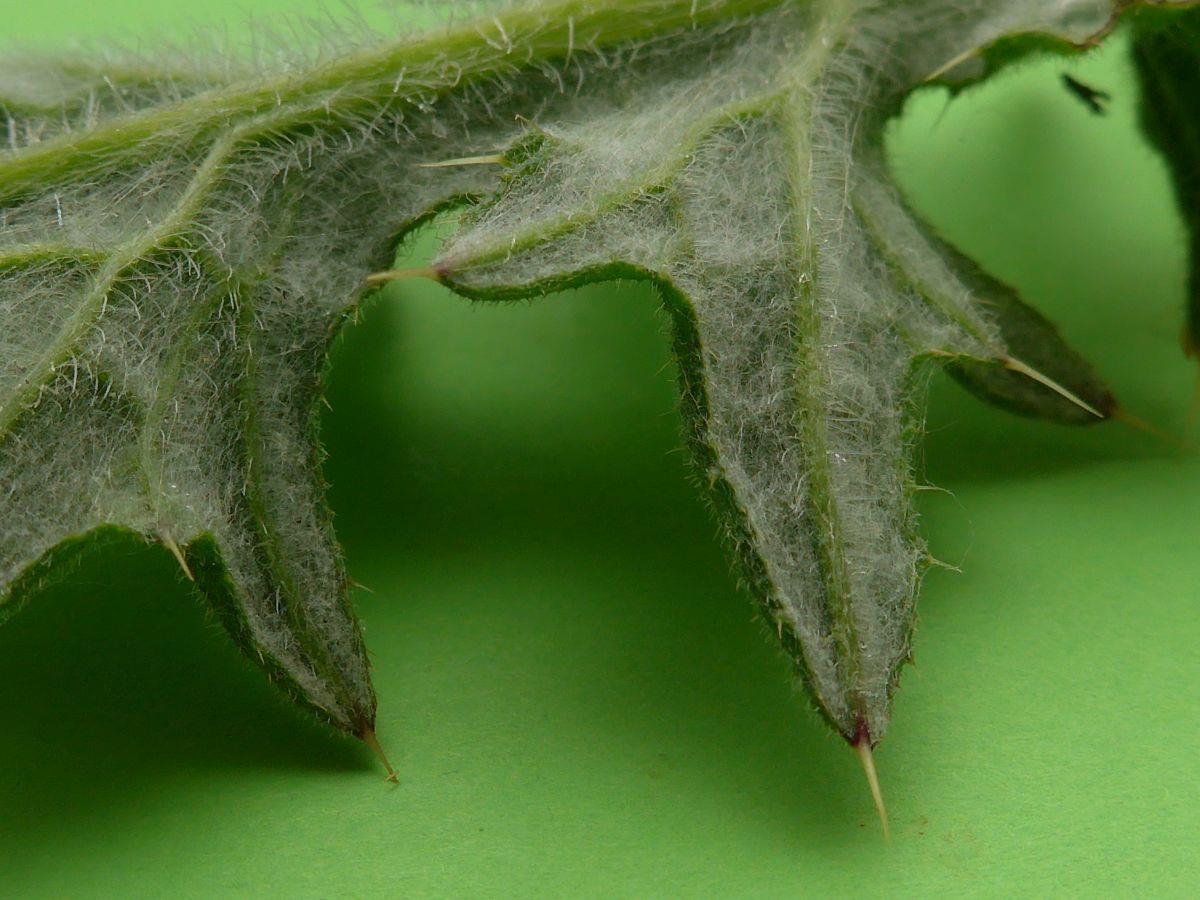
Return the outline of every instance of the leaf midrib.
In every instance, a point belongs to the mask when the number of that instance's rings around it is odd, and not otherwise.
[[[635,0],[617,7],[581,0],[563,0],[553,5],[517,8],[431,36],[425,36],[338,59],[297,76],[283,76],[259,85],[243,83],[213,90],[127,116],[83,134],[63,135],[0,160],[0,203],[8,202],[34,185],[59,181],[75,170],[86,170],[93,160],[114,154],[136,159],[151,155],[164,142],[195,137],[233,117],[258,114],[323,94],[322,110],[329,116],[388,98],[400,99],[447,90],[465,80],[476,81],[518,67],[587,52],[723,21],[731,21],[787,4],[790,0],[716,0],[702,7],[691,0]],[[454,78],[445,77],[446,61],[455,60]],[[482,32],[484,24],[497,28],[494,36]],[[518,47],[525,53],[513,58]]]

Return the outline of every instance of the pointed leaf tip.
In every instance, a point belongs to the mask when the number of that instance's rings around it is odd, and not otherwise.
[[[865,726],[861,726],[859,735],[853,745],[863,769],[881,825],[884,841],[890,841],[891,835],[888,815],[882,794],[873,756],[870,736]]]
[[[360,736],[364,743],[372,750],[383,766],[387,774],[386,780],[393,783],[398,783],[398,776],[382,747],[373,728],[366,726]]]

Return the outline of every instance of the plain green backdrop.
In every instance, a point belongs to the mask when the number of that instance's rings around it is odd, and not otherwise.
[[[1030,896],[1195,895],[1200,882],[1200,615],[1200,458],[1118,425],[1075,431],[1022,421],[983,407],[940,376],[933,384],[924,466],[929,481],[953,493],[926,496],[923,525],[933,552],[963,572],[933,572],[923,588],[915,665],[904,675],[892,729],[876,755],[896,834],[884,845],[854,755],[818,723],[789,685],[788,669],[728,573],[708,517],[686,479],[663,319],[643,289],[606,286],[519,307],[480,309],[427,285],[392,288],[338,351],[325,426],[334,509],[353,575],[373,591],[355,594],[376,668],[380,734],[402,775],[391,787],[362,746],[328,734],[282,702],[205,615],[165,552],[129,546],[93,563],[0,629],[0,895],[16,897],[153,896]],[[1129,410],[1181,434],[1197,373],[1177,350],[1186,260],[1163,166],[1136,133],[1133,85],[1120,39],[1071,70],[1114,95],[1110,115],[1093,116],[1060,86],[1061,62],[1026,66],[951,104],[937,91],[917,97],[891,137],[895,168],[918,208],[994,272],[1018,285],[1109,377]],[[0,41],[54,47],[107,35],[151,46],[207,23],[224,28],[235,45],[250,38],[245,3],[191,0],[186,11],[156,0],[0,0]],[[269,25],[319,4],[277,0],[253,4]]]

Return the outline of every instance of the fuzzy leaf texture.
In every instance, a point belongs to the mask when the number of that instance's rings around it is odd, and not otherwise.
[[[1117,408],[1107,388],[1040,315],[941,241],[906,209],[883,164],[882,126],[912,88],[932,78],[960,86],[1031,50],[1072,50],[1100,39],[1127,4],[1110,0],[563,0],[502,8],[465,25],[342,49],[323,58],[243,72],[236,64],[182,74],[136,63],[15,62],[0,69],[0,620],[106,534],[130,532],[174,552],[241,648],[292,696],[338,728],[371,739],[376,703],[321,480],[316,414],[330,341],[362,301],[367,273],[387,268],[403,235],[441,209],[465,208],[463,224],[426,274],[479,301],[508,300],[611,277],[649,280],[671,315],[689,445],[746,583],[784,645],[817,710],[848,741],[874,743],[885,733],[896,678],[909,655],[916,591],[927,558],[914,522],[911,450],[920,428],[920,374],[929,362],[945,365],[976,394],[1016,412],[1079,425],[1103,419]],[[482,154],[499,165],[427,165]]]

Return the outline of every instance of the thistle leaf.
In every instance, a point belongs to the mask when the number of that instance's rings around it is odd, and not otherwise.
[[[879,149],[884,118],[935,56],[919,18],[821,6],[779,12],[712,43],[702,66],[660,85],[653,103],[638,91],[610,108],[558,124],[542,120],[512,148],[502,191],[476,208],[433,265],[438,278],[457,291],[483,300],[513,299],[616,276],[653,282],[673,322],[683,401],[693,450],[743,572],[824,718],[850,742],[877,741],[887,728],[891,693],[909,653],[917,586],[928,559],[912,513],[911,447],[920,422],[919,359],[937,358],[982,397],[1018,412],[1071,424],[1096,423],[1116,410],[1112,395],[1091,369],[1039,314],[940,240],[911,215],[887,177]],[[881,72],[868,61],[883,57],[896,69]]]
[[[1188,289],[1188,313],[1183,335],[1183,342],[1188,355],[1200,354],[1200,8],[1166,17],[1144,13],[1135,18],[1134,59],[1143,90],[1141,113],[1143,127],[1169,165],[1181,211],[1190,236],[1191,274]]]
[[[941,361],[989,401],[1067,424],[1092,421],[1113,411],[1110,392],[1046,322],[939,240],[907,210],[882,164],[882,126],[912,88],[934,77],[960,86],[1031,48],[1085,45],[1110,28],[1120,3],[1107,0],[870,3],[847,0],[563,0],[507,9],[467,25],[270,72],[159,73],[148,66],[38,67],[0,72],[0,123],[8,129],[0,176],[0,617],[10,614],[92,538],[124,530],[164,545],[208,600],[240,647],[289,693],[338,728],[371,740],[376,705],[322,486],[315,414],[330,341],[362,299],[368,273],[387,268],[401,237],[440,208],[465,206],[464,223],[429,272],[466,296],[498,301],[613,277],[651,281],[673,318],[683,406],[693,453],[743,573],[825,719],[860,750],[883,736],[900,667],[908,656],[924,550],[915,528],[909,455],[921,421],[918,377],[926,359]]]

